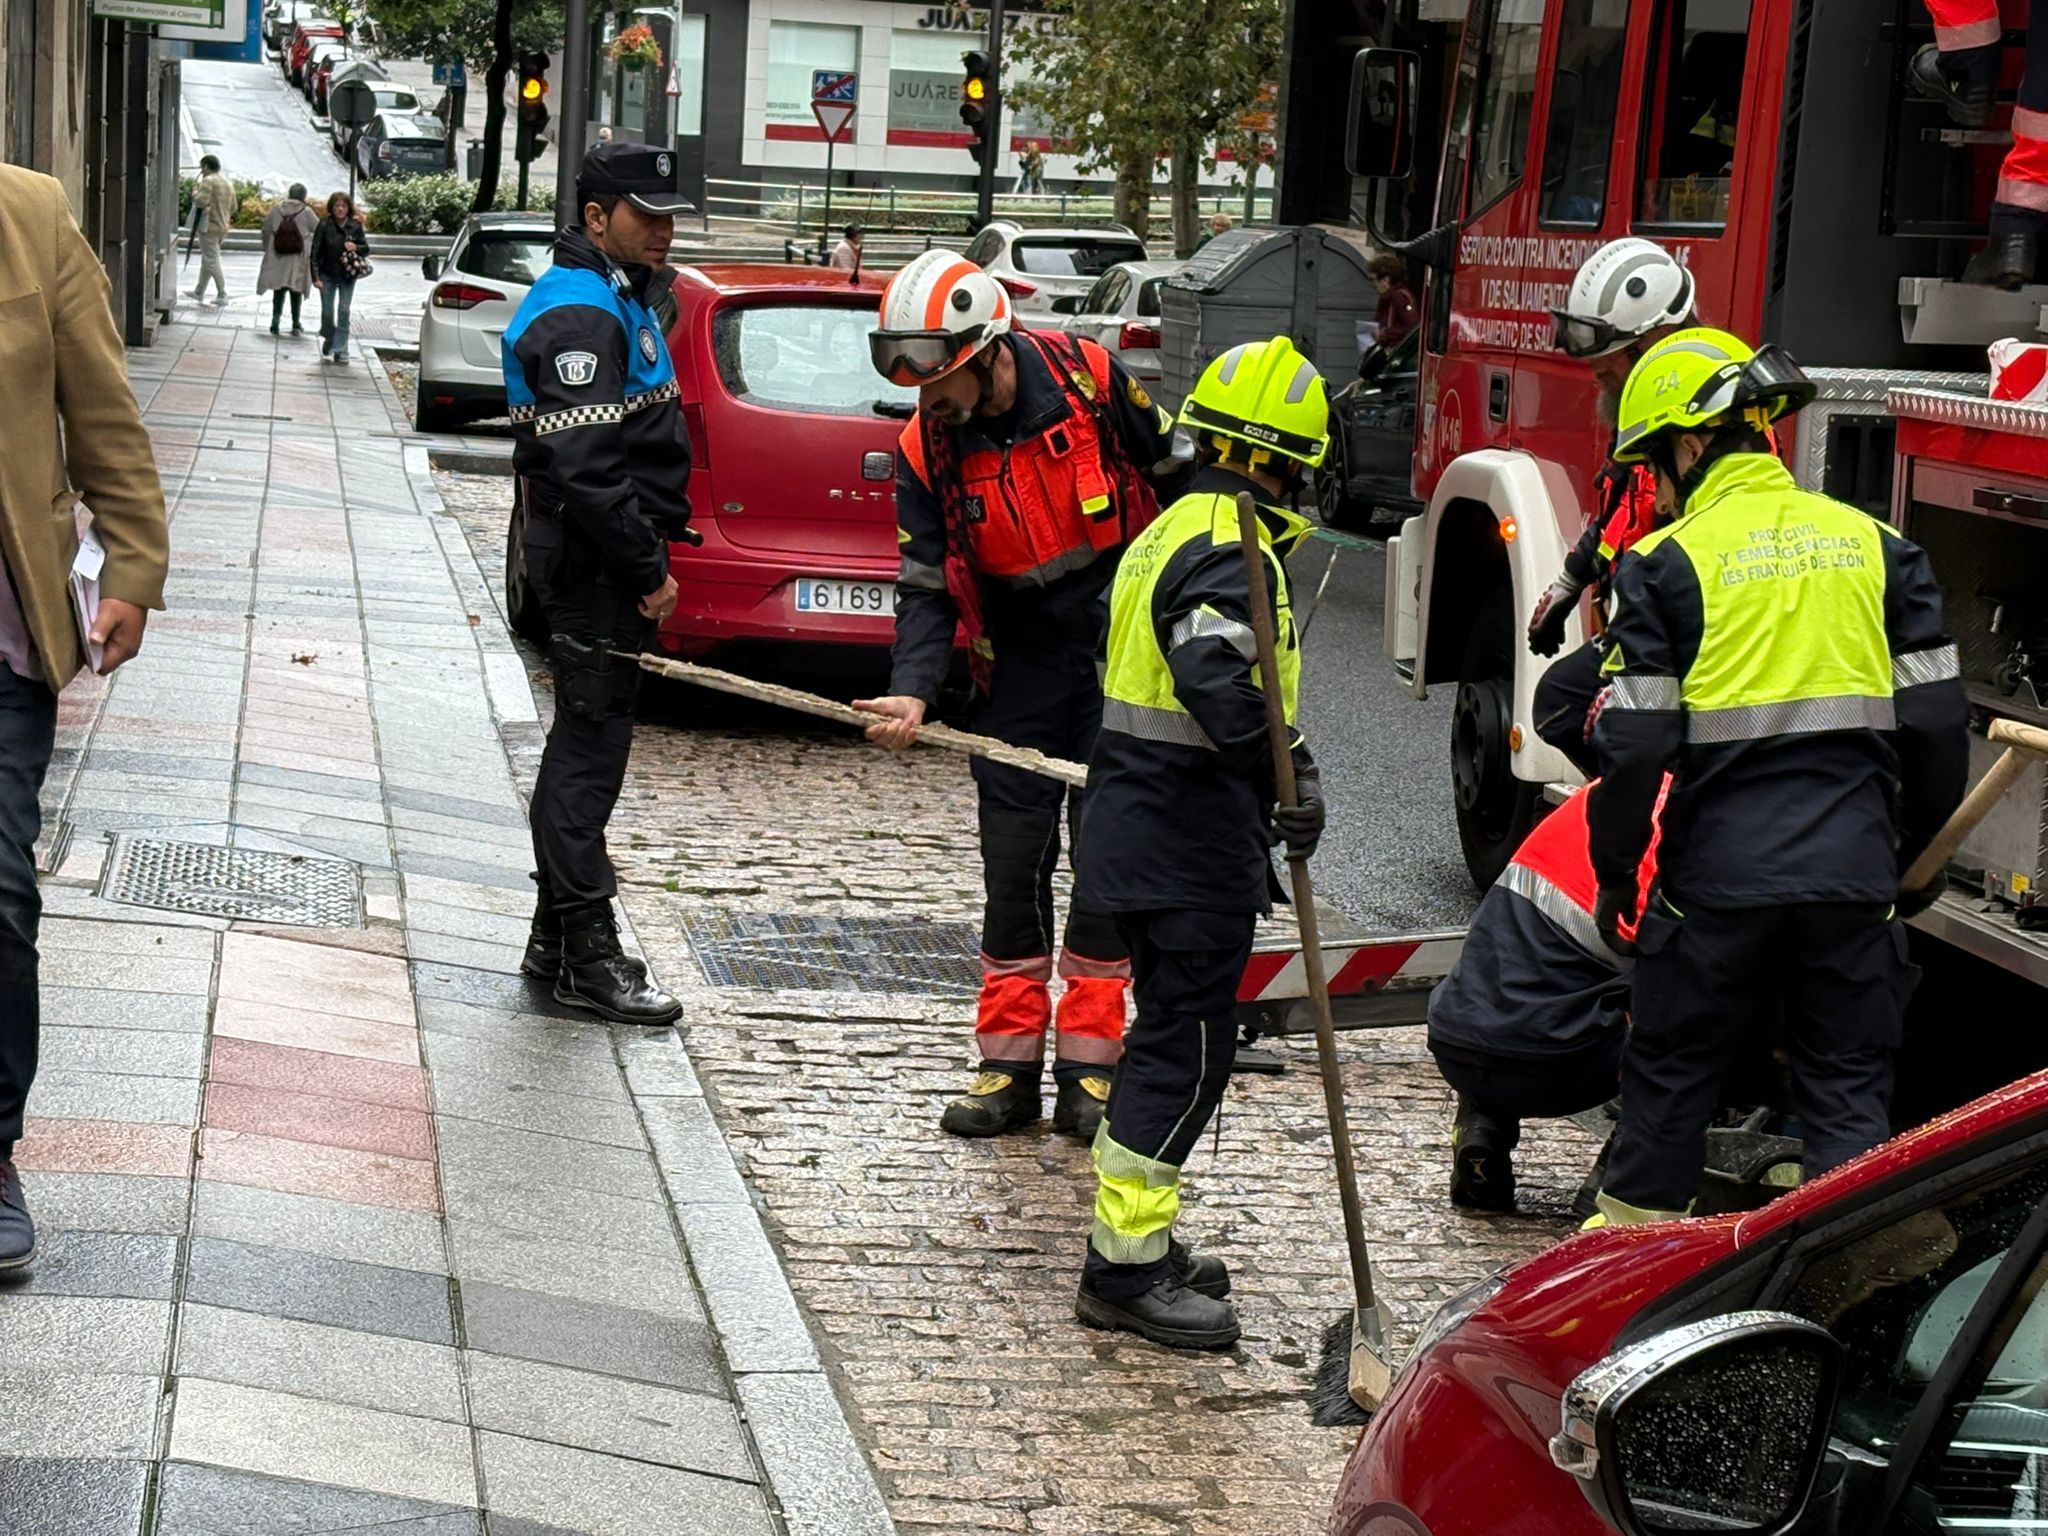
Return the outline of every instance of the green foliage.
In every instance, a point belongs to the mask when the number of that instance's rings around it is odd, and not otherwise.
[[[392,177],[364,189],[366,227],[373,232],[400,235],[454,234],[473,210],[474,185],[454,173],[434,175]],[[552,206],[553,184],[536,184],[529,189],[528,209],[547,212]],[[494,206],[502,212],[519,208],[515,188],[502,186]]]
[[[489,60],[496,10],[495,0],[368,0],[367,8],[386,34],[386,49],[395,55],[436,59],[459,55],[478,73]],[[558,55],[564,28],[564,10],[561,0],[512,0],[513,43],[516,50],[541,49]],[[481,80],[474,82],[471,89],[481,89]]]
[[[233,180],[237,208],[231,222],[231,228],[255,229],[260,227],[270,205],[257,182],[243,180]],[[179,183],[179,223],[181,230],[189,223],[198,177],[181,177]]]

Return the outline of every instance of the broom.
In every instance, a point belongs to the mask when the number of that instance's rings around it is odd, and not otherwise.
[[[1376,1298],[1362,1217],[1313,890],[1306,858],[1288,857],[1293,900],[1313,1017],[1326,1111],[1330,1127],[1354,1293],[1353,1309],[1332,1322],[1324,1336],[1322,1357],[1311,1396],[1311,1418],[1318,1426],[1362,1422],[1390,1393],[1393,1374],[1387,1337],[1389,1320],[1383,1303]],[[1292,810],[1299,802],[1279,677],[1272,605],[1257,524],[1257,503],[1248,492],[1237,497],[1238,522],[1279,804]]]

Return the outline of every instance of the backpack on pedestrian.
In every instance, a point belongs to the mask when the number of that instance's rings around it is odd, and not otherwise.
[[[275,253],[281,255],[300,255],[305,250],[303,232],[297,220],[297,214],[283,218],[274,232],[272,246]]]

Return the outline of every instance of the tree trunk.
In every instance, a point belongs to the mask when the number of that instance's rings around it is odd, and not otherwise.
[[[1198,183],[1202,158],[1202,145],[1191,135],[1186,135],[1175,147],[1171,164],[1170,194],[1173,237],[1177,256],[1184,258],[1192,255],[1200,235]]]
[[[1118,166],[1114,189],[1116,221],[1130,228],[1142,242],[1148,237],[1152,158],[1147,152],[1128,152]]]
[[[486,76],[486,112],[480,169],[473,211],[489,212],[495,204],[506,115],[506,90],[513,63],[513,8],[516,0],[496,0],[493,33],[493,57]]]

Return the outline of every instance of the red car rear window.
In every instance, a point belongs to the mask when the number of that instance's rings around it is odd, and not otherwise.
[[[727,392],[756,406],[813,414],[873,414],[879,404],[895,411],[915,405],[916,391],[889,383],[874,372],[867,338],[877,324],[878,310],[844,304],[771,303],[733,306],[720,310],[713,322],[713,348],[721,380]]]

